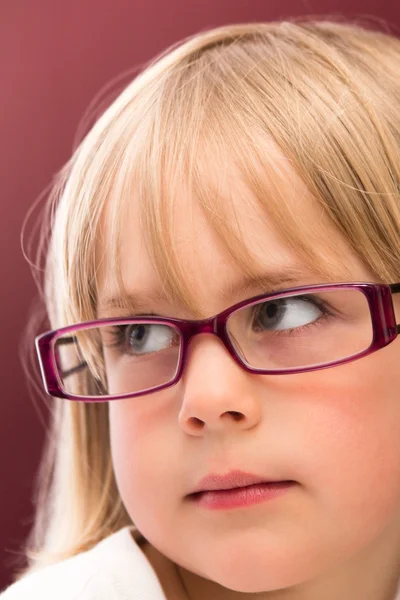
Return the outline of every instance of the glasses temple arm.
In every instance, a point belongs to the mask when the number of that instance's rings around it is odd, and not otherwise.
[[[393,283],[395,284],[390,284],[390,287],[389,285],[392,294],[400,293],[400,283]],[[400,324],[397,324],[397,333],[399,333],[400,335]]]
[[[86,361],[83,361],[76,366],[70,369],[63,371],[59,362],[59,356],[56,350],[56,358],[57,366],[60,374],[64,379],[86,368],[88,365]],[[58,340],[58,345],[66,345],[70,344],[75,343],[77,337],[73,336],[63,337]]]

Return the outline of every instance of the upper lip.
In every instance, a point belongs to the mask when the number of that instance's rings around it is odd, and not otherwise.
[[[233,470],[224,475],[210,474],[204,477],[192,491],[191,494],[213,490],[224,490],[248,486],[260,483],[269,483],[279,481],[277,480],[269,480],[265,477],[260,476],[242,471],[238,470]]]

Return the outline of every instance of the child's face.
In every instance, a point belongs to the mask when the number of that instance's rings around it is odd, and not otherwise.
[[[133,522],[154,547],[190,573],[194,583],[198,576],[240,592],[262,592],[311,582],[324,591],[324,579],[340,591],[340,577],[367,580],[400,558],[400,344],[399,340],[366,358],[334,368],[294,375],[263,376],[247,373],[232,359],[219,339],[211,335],[200,335],[191,341],[187,366],[180,381],[171,388],[141,397],[113,402],[109,404],[113,461],[120,493]],[[175,239],[182,258],[182,264],[203,308],[204,318],[261,291],[256,290],[222,300],[220,286],[241,280],[242,274],[215,237],[197,205],[193,201],[194,231],[182,207],[190,200],[184,195],[177,216]],[[294,480],[298,484],[280,497],[245,508],[211,510],[190,502],[186,497],[207,473],[223,474],[236,468],[276,480]],[[265,272],[293,265],[297,258],[262,220],[242,202],[242,191],[238,193],[236,207],[247,245],[259,258]],[[132,204],[124,229],[122,265],[128,291],[145,295],[160,284],[150,261],[138,223],[137,207]],[[337,236],[337,250],[347,253],[349,274],[338,271],[337,281],[373,281],[373,277]],[[194,318],[188,312],[162,302],[148,306],[148,311],[165,316]],[[300,192],[293,201],[294,208],[311,219],[323,218]],[[323,283],[311,273],[306,273],[296,284]],[[327,235],[337,235],[327,222]],[[294,198],[292,181],[288,188]]]

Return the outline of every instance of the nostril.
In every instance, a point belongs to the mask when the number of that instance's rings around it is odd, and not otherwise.
[[[226,411],[233,416],[236,421],[238,421],[242,419],[243,418],[243,414],[239,412],[235,411]]]
[[[199,428],[203,427],[204,423],[204,421],[196,417],[192,417],[188,420],[193,424],[194,427]]]

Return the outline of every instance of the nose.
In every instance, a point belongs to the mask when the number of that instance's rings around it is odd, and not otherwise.
[[[180,426],[188,433],[192,435],[199,435],[204,434],[205,430],[221,432],[232,428],[239,429],[249,429],[255,427],[261,418],[261,400],[258,387],[255,381],[256,375],[247,372],[241,368],[231,356],[220,339],[214,333],[202,333],[192,338],[188,347],[186,360],[180,386],[182,401],[179,417]]]

